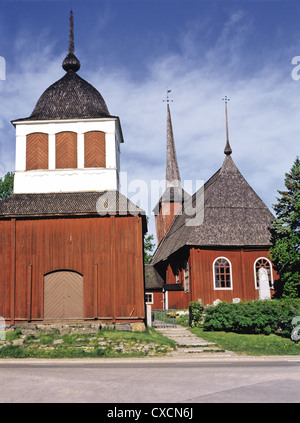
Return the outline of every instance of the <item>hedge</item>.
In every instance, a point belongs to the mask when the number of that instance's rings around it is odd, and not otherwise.
[[[192,327],[198,327],[202,326],[203,314],[204,308],[203,304],[199,301],[194,301],[196,302],[190,302],[189,305],[189,326]]]
[[[300,299],[273,300],[259,300],[236,303],[228,303],[222,302],[215,306],[210,306],[205,309],[204,316],[203,329],[207,331],[223,331],[247,334],[265,334],[276,333],[290,338],[293,327],[292,322],[293,317],[300,316]]]

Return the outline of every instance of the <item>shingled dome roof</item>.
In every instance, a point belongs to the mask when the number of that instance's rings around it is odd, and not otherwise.
[[[110,116],[108,109],[104,100],[100,93],[90,84],[80,77],[70,68],[65,76],[48,88],[42,95],[38,101],[29,119],[33,120],[66,119],[80,119],[106,117]]]
[[[77,119],[100,118],[110,116],[107,106],[101,94],[90,84],[75,73],[80,69],[80,62],[74,54],[74,42],[73,19],[73,14],[71,11],[70,22],[69,51],[63,62],[62,67],[66,72],[65,76],[46,89],[38,101],[31,115],[27,120],[46,120]]]

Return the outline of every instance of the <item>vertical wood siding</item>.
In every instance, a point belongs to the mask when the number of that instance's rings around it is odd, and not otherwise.
[[[43,133],[33,133],[26,136],[26,170],[48,169],[48,135]]]
[[[155,217],[156,230],[157,236],[157,242],[159,243],[165,235],[169,228],[175,216],[178,212],[182,205],[181,203],[173,203],[169,202],[171,203],[162,203],[161,205],[160,212]]]
[[[7,316],[10,320],[11,316],[11,295],[12,291],[11,288],[10,269],[14,266],[12,266],[12,261],[13,255],[11,251],[12,243],[12,237],[11,226],[12,224],[10,220],[0,221],[0,235],[1,239],[0,246],[0,257],[2,273],[0,287],[0,316]]]
[[[144,319],[145,312],[144,307],[143,241],[142,217],[127,216],[121,217],[112,216],[108,217],[62,218],[33,219],[16,220],[15,239],[14,243],[13,220],[0,220],[1,233],[0,254],[0,260],[3,265],[3,276],[0,281],[0,314],[9,320],[14,313],[16,320],[43,320],[45,312],[44,307],[44,276],[55,271],[70,270],[79,273],[83,276],[84,318],[112,321],[134,321]]]
[[[88,132],[84,134],[84,167],[106,167],[106,155],[105,136],[105,132],[95,131],[91,131],[93,132]]]
[[[72,132],[63,132],[56,134],[56,169],[71,168],[77,168],[77,134]]]
[[[147,290],[148,293],[152,292],[153,296],[153,299],[152,310],[159,309],[163,309],[164,307],[164,296],[162,292],[156,291]]]
[[[196,301],[200,298],[204,304],[211,304],[218,299],[222,301],[231,302],[235,298],[240,298],[241,301],[245,301],[258,299],[258,289],[255,288],[255,281],[254,264],[257,259],[261,257],[269,258],[268,250],[256,249],[242,249],[242,248],[223,250],[205,249],[191,248],[189,261],[190,273],[190,293],[178,292],[169,292],[169,308],[187,308],[189,301]],[[213,266],[214,260],[220,257],[224,257],[231,262],[232,289],[215,289],[214,284]],[[167,283],[175,283],[174,269],[176,264],[172,262],[172,267],[169,263],[166,274]],[[273,268],[273,280],[275,281],[278,277]],[[271,296],[274,292],[271,289]]]

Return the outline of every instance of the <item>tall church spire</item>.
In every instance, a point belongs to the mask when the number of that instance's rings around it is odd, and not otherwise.
[[[158,243],[163,239],[176,215],[181,208],[185,199],[185,193],[182,188],[175,146],[172,124],[169,102],[173,101],[169,99],[170,90],[168,89],[166,103],[167,101],[167,139],[166,188],[156,207],[154,208],[157,238]]]
[[[229,101],[231,100],[227,98],[227,96],[226,95],[224,99],[223,99],[225,102],[225,108],[226,126],[226,145],[224,150],[224,154],[227,155],[227,156],[232,154],[232,150],[230,146],[229,139],[228,122],[227,104],[228,100]]]
[[[70,70],[77,72],[80,68],[80,62],[77,58],[74,53],[75,49],[74,48],[74,26],[73,17],[73,13],[71,10],[70,15],[70,23],[69,46],[69,50],[68,54],[64,60],[62,65],[63,69],[67,72]]]
[[[176,153],[174,138],[172,124],[170,109],[169,104],[169,99],[167,95],[167,103],[168,101],[167,108],[167,155],[166,178],[166,183],[167,187],[176,187],[181,188],[181,181],[178,164]]]

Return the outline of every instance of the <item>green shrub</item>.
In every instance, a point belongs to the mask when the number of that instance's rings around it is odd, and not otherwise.
[[[205,311],[205,316],[203,326],[204,330],[209,331],[222,331],[233,332],[243,334],[268,334],[275,333],[290,337],[292,326],[292,321],[293,317],[300,314],[300,298],[293,300],[266,300],[262,301],[258,300],[238,303],[237,304],[221,302],[216,306],[210,306]]]
[[[200,327],[202,324],[204,307],[200,301],[196,301],[194,302],[190,302],[189,305],[189,326],[192,327]]]

